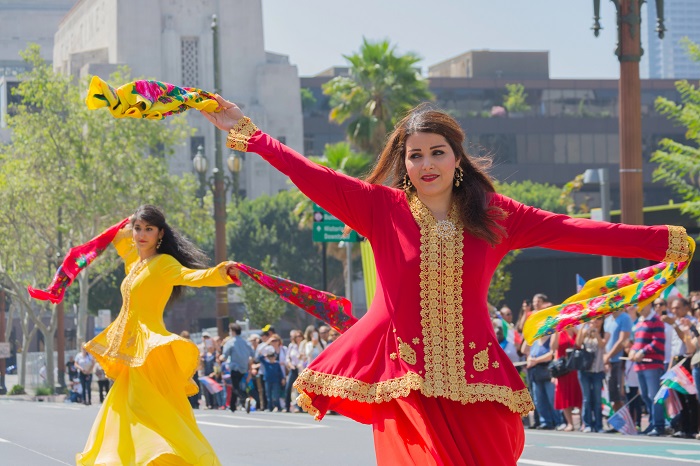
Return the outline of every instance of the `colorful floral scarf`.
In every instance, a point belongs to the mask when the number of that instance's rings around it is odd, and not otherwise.
[[[537,339],[609,314],[617,310],[632,306],[644,307],[655,299],[685,271],[691,262],[695,249],[695,241],[687,237],[690,252],[687,261],[677,262],[663,262],[631,272],[596,278],[588,281],[579,292],[560,304],[534,313],[526,320],[523,331],[524,337],[530,345]]]
[[[57,270],[51,283],[46,290],[40,290],[28,286],[28,291],[31,297],[40,300],[48,300],[55,304],[60,303],[62,300],[66,289],[70,286],[77,275],[100,255],[104,252],[118,232],[121,229],[128,223],[129,219],[127,218],[109,228],[99,235],[86,243],[70,249],[62,264]]]
[[[351,302],[346,298],[342,297],[285,279],[266,274],[245,264],[235,263],[236,268],[250,277],[260,285],[277,294],[285,301],[295,305],[317,318],[322,320],[337,330],[342,333],[352,326],[358,319],[351,315],[352,307]],[[58,269],[48,289],[40,290],[28,287],[30,296],[39,300],[48,300],[55,304],[62,301],[65,291],[71,284],[77,275],[104,252],[120,230],[129,222],[127,218],[109,228],[102,233],[85,244],[71,249]],[[231,276],[234,283],[240,286],[240,281],[236,276]]]
[[[218,104],[211,93],[196,88],[186,87],[182,88],[168,83],[150,80],[138,80],[123,85],[116,89],[111,86],[97,76],[93,76],[89,86],[86,102],[88,108],[92,110],[104,107],[108,107],[113,116],[117,118],[127,117],[153,119],[159,120],[171,115],[181,113],[191,108],[213,112],[220,111]]]

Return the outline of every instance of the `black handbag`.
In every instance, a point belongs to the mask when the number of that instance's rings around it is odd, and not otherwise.
[[[556,359],[549,362],[548,367],[551,377],[555,378],[559,378],[569,373],[570,371],[566,359]]]
[[[531,377],[533,382],[539,383],[551,381],[551,376],[550,372],[548,368],[548,363],[541,363],[534,366],[528,370],[528,377]]]
[[[585,349],[575,349],[568,355],[567,362],[567,366],[570,371],[587,371],[591,368],[595,358],[595,353],[589,351]]]

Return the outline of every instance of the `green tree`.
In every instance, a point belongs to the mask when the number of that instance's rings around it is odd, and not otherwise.
[[[22,79],[15,92],[21,100],[8,122],[13,134],[11,144],[0,148],[0,229],[11,236],[12,241],[24,247],[12,249],[4,259],[3,275],[21,285],[47,286],[51,270],[70,247],[86,242],[108,226],[131,213],[141,203],[160,205],[177,225],[179,219],[193,226],[191,236],[202,236],[208,214],[201,208],[194,195],[196,185],[193,177],[176,177],[169,174],[166,160],[175,145],[184,139],[189,132],[182,117],[168,123],[128,119],[114,119],[107,111],[88,111],[81,94],[87,87],[86,81],[77,86],[67,77],[56,74],[40,57],[38,46],[31,46],[21,54],[33,68]],[[111,247],[95,264],[77,277],[79,321],[78,343],[84,342],[90,290],[121,264]],[[38,317],[34,321],[45,336],[47,353],[52,352],[54,325],[45,326]],[[121,83],[130,79],[123,72],[113,76],[112,80]],[[47,358],[47,375],[53,377],[52,358]],[[47,303],[32,303],[28,308],[46,309]]]
[[[310,226],[300,226],[298,217],[294,212],[297,205],[306,197],[298,190],[282,191],[274,196],[262,196],[253,200],[246,199],[234,206],[230,205],[227,226],[227,233],[231,258],[267,272],[271,272],[261,261],[268,256],[277,275],[317,288],[322,288],[322,267],[320,246],[312,241],[312,234]],[[339,293],[343,286],[341,262],[329,256],[328,261],[328,275],[331,279],[328,284],[329,291]],[[302,311],[289,307],[289,318],[300,328],[310,322]]]
[[[415,67],[421,58],[412,53],[399,55],[389,41],[373,42],[363,39],[363,43],[358,53],[344,56],[350,65],[350,77],[339,76],[324,84],[323,92],[331,97],[331,105],[330,120],[339,124],[350,120],[347,130],[348,137],[352,143],[363,151],[378,156],[383,146],[387,133],[404,113],[419,103],[433,98],[427,84]]]
[[[309,111],[311,107],[313,107],[317,102],[317,100],[309,88],[301,88],[300,93],[301,97],[302,109],[305,113]]]
[[[526,102],[527,95],[523,84],[517,83],[513,84],[506,84],[507,93],[504,97],[504,101],[503,105],[509,114],[516,113],[520,113],[529,111],[531,107]]]
[[[691,144],[685,144],[669,139],[663,139],[659,144],[659,150],[655,151],[651,160],[660,164],[654,172],[654,181],[662,181],[687,201],[682,211],[690,214],[695,218],[700,219],[700,88],[686,80],[681,80],[674,83],[681,97],[681,102],[677,103],[662,97],[656,98],[656,107],[657,111],[676,123],[687,128],[685,136]],[[686,40],[687,51],[694,61],[700,61],[700,46],[690,41]]]
[[[287,306],[285,301],[281,300],[278,295],[264,288],[248,277],[244,275],[242,277],[243,301],[246,306],[247,316],[254,328],[261,328],[267,324],[275,324],[283,315]],[[272,259],[267,255],[262,261],[260,267],[267,273],[275,275],[280,275],[274,266]]]
[[[562,195],[562,189],[546,183],[542,184],[526,180],[522,182],[496,183],[496,191],[524,204],[559,213],[567,213],[567,207],[570,194]],[[504,302],[505,294],[510,290],[512,276],[507,267],[516,259],[520,251],[512,251],[506,255],[497,268],[492,278],[488,293],[488,302],[498,307]]]
[[[558,213],[567,213],[567,197],[561,198],[562,189],[553,185],[546,183],[538,183],[527,180],[520,182],[513,182],[509,183],[503,182],[496,183],[496,190],[500,193],[524,204],[538,207],[545,210]]]

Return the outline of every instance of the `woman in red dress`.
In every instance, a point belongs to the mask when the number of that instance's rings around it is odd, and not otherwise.
[[[581,408],[582,404],[582,393],[577,371],[574,370],[556,379],[555,386],[555,391],[554,408],[558,410],[562,410],[565,418],[566,425],[560,429],[569,432],[574,430],[572,412],[574,407]],[[576,345],[576,332],[572,327],[552,335],[551,348],[556,353],[556,359],[567,359],[567,350],[573,350]]]
[[[616,225],[558,215],[527,206],[498,194],[479,163],[463,152],[464,134],[456,121],[444,113],[423,108],[415,109],[396,126],[369,177],[363,182],[312,162],[258,129],[235,104],[216,96],[222,111],[202,114],[220,129],[229,132],[227,146],[235,150],[257,153],[283,173],[311,199],[369,240],[374,252],[377,271],[377,290],[367,314],[336,340],[298,376],[295,386],[300,393],[297,403],[320,420],[329,409],[373,426],[377,461],[381,465],[516,465],[524,444],[524,430],[520,417],[533,409],[532,400],[519,375],[498,343],[489,315],[486,298],[491,278],[500,260],[512,249],[540,246],[569,251],[660,260],[668,254],[670,236],[686,238],[681,227]]]

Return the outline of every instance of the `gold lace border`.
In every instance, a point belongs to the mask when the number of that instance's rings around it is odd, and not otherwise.
[[[254,123],[247,117],[242,117],[228,133],[226,145],[231,149],[243,152],[247,152],[248,142],[250,138],[258,129]]]
[[[686,231],[684,227],[679,226],[667,225],[668,231],[668,248],[663,262],[678,262],[687,260],[690,253]]]
[[[436,396],[430,387],[420,375],[413,372],[409,372],[402,376],[382,382],[372,383],[363,382],[352,378],[317,372],[306,368],[295,381],[294,386],[300,393],[297,402],[301,408],[318,418],[320,413],[311,403],[311,398],[305,392],[331,397],[335,397],[367,403],[376,403],[387,402],[397,398],[408,396],[412,390],[419,390],[425,396]],[[455,386],[449,385],[443,396],[451,400],[460,402],[464,404],[485,401],[498,402],[506,406],[512,411],[524,416],[535,408],[527,388],[514,391],[511,387],[481,383],[474,383],[468,384],[463,381]]]

